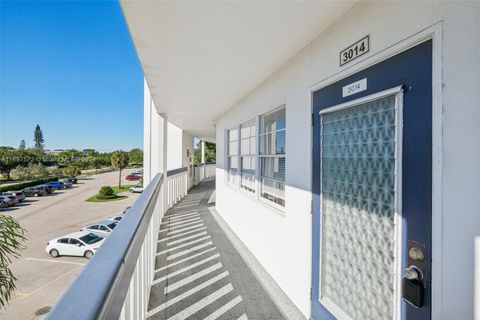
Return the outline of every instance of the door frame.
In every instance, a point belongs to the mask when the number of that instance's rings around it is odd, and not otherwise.
[[[442,120],[443,98],[443,22],[440,21],[377,52],[373,51],[365,57],[347,67],[341,67],[341,70],[308,87],[307,96],[309,110],[313,115],[313,93],[358,72],[370,67],[428,40],[432,40],[432,167],[432,210],[431,217],[432,221],[431,232],[432,281],[431,288],[431,319],[441,319],[442,275],[442,249],[441,244],[442,235],[441,231],[443,214],[442,199],[443,190],[442,185],[443,150],[443,129]],[[311,188],[313,185],[313,130],[313,125],[310,129],[310,146]],[[312,273],[313,253],[313,244],[310,240],[310,257],[309,266],[310,276]],[[311,302],[313,284],[310,277],[310,306]],[[313,193],[311,189],[311,199],[313,205]],[[310,219],[311,227],[313,222],[312,215]],[[309,232],[312,239],[312,226]],[[309,312],[311,318],[311,306]]]

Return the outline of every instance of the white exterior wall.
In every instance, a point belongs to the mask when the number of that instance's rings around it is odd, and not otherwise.
[[[161,158],[160,154],[161,148],[161,139],[160,135],[163,131],[162,124],[163,120],[157,112],[146,81],[144,81],[144,155],[144,188],[152,180],[156,173],[161,172]]]
[[[146,81],[144,81],[144,180],[144,187],[150,182],[156,174],[163,171],[163,153],[164,147],[163,143],[164,125],[164,118],[158,114],[156,108]],[[185,153],[183,150],[185,142],[184,134],[183,130],[168,122],[167,123],[167,148],[166,166],[167,170],[177,169],[183,167],[185,159],[183,159]],[[192,136],[191,148],[193,151],[193,138]]]
[[[167,159],[167,170],[171,170],[176,169],[183,167],[183,161],[182,156],[183,158],[182,146],[183,134],[183,130],[174,125],[168,122],[168,141],[167,146],[168,144]]]
[[[434,82],[437,86],[434,90],[433,149],[433,282],[432,319],[471,319],[473,315],[474,236],[480,233],[480,227],[478,194],[480,189],[480,125],[480,110],[478,106],[480,99],[480,18],[480,3],[414,2],[364,2],[358,4],[301,52],[234,106],[217,121],[217,165],[216,202],[217,210],[306,317],[310,316],[311,222],[310,208],[311,194],[311,87],[349,68],[352,73],[372,62],[414,44],[415,34],[436,32],[434,40]],[[287,126],[286,149],[286,209],[282,213],[225,184],[225,129],[286,103]],[[370,53],[343,68],[339,68],[339,51],[368,34],[371,40]]]

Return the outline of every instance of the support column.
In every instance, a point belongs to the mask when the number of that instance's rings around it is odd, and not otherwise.
[[[144,78],[144,140],[143,151],[144,149],[143,172],[143,184],[145,188],[151,180],[151,178],[152,168],[151,170],[152,162],[152,121],[153,123],[152,114],[152,101],[150,92],[146,81]]]
[[[206,175],[206,169],[205,152],[205,142],[203,139],[201,142],[201,161],[203,165],[203,180],[205,179]],[[202,180],[201,178],[200,180]]]
[[[165,175],[163,179],[166,179],[167,170],[168,166],[167,167],[168,151],[168,125],[167,116],[163,113],[161,116],[163,120],[162,123],[163,130],[162,137],[162,145],[161,164],[161,168],[160,166],[161,172]]]
[[[161,137],[162,133],[161,129],[162,119],[157,111],[146,82],[145,81],[144,88],[144,156],[143,169],[144,169],[143,182],[145,188],[157,173],[161,172],[161,144],[162,142]]]
[[[171,190],[169,190],[169,184],[167,180],[167,159],[168,153],[167,155],[168,149],[168,123],[166,114],[160,114],[160,120],[161,128],[159,134],[160,135],[159,144],[159,170],[163,175],[163,184],[162,207],[162,215],[168,208],[168,195]]]

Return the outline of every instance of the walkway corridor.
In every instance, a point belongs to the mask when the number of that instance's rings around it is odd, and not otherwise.
[[[248,268],[210,213],[208,206],[209,199],[214,189],[214,181],[206,181],[196,187],[192,188],[187,196],[165,214],[160,228],[157,251],[155,280],[150,294],[148,319],[177,320],[187,319],[192,320],[208,319],[239,320],[280,320],[285,319]]]

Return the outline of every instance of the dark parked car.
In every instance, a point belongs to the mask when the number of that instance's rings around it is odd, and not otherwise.
[[[77,184],[78,180],[78,179],[74,177],[70,177],[70,178],[65,179],[74,184]]]
[[[53,187],[53,186],[45,184],[41,184],[43,185],[38,185],[35,187],[42,188],[43,188],[46,193],[49,194],[56,190],[57,189]]]
[[[50,181],[52,182],[48,182],[45,184],[53,187],[58,190],[60,189],[64,189],[65,188],[65,184],[63,182],[57,181]]]
[[[47,194],[46,190],[45,188],[37,187],[26,187],[28,188],[24,188],[22,191],[27,197],[34,196],[34,197],[43,196]]]
[[[67,188],[72,188],[73,185],[74,184],[66,179],[61,182],[64,183],[66,189]]]
[[[126,180],[129,181],[137,181],[141,179],[141,177],[137,175],[131,174],[130,174],[126,176]]]
[[[23,192],[19,191],[8,191],[2,194],[7,195],[15,196],[18,200],[19,202],[23,202],[21,201],[25,200],[25,194]]]

